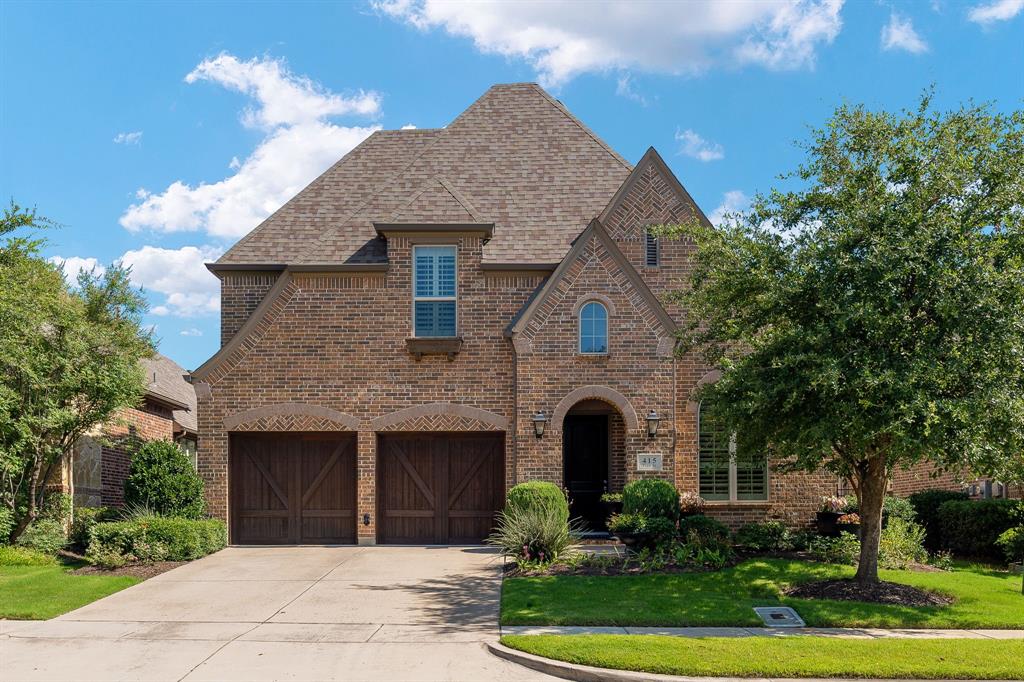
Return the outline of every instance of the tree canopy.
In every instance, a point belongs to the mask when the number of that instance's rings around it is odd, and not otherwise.
[[[996,114],[990,105],[968,105],[953,111],[936,111],[927,92],[914,110],[895,113],[869,111],[862,106],[843,106],[803,145],[807,160],[781,180],[790,188],[756,196],[750,208],[715,227],[695,221],[663,231],[695,242],[693,280],[670,297],[690,309],[690,321],[682,331],[684,352],[702,351],[709,363],[724,370],[720,381],[702,387],[699,398],[735,432],[738,457],[767,453],[783,462],[782,469],[826,469],[849,480],[861,499],[863,537],[860,580],[877,580],[877,531],[886,480],[894,468],[929,461],[938,467],[1013,480],[1024,472],[1024,113]]]
[[[0,237],[7,237],[0,247],[0,499],[6,516],[14,522],[9,536],[14,540],[35,517],[62,456],[70,450],[78,437],[112,416],[117,409],[138,404],[146,386],[139,361],[154,352],[150,333],[141,328],[141,317],[146,308],[141,292],[131,286],[127,270],[115,264],[101,274],[81,272],[74,287],[66,280],[60,268],[40,256],[42,240],[22,233],[50,226],[48,221],[12,203],[0,218]]]

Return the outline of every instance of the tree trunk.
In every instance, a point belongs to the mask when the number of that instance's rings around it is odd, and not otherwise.
[[[855,580],[861,583],[879,583],[878,570],[878,558],[884,500],[888,479],[885,455],[874,455],[857,466],[857,492],[860,521],[860,549],[859,562]]]

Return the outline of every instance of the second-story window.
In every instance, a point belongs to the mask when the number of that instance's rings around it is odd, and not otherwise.
[[[648,230],[645,233],[645,265],[649,267],[655,267],[659,265],[660,249],[659,239]]]
[[[592,301],[585,304],[581,309],[579,315],[579,351],[583,354],[603,354],[608,352],[608,312],[603,304]]]
[[[416,246],[413,251],[414,267],[414,336],[419,337],[456,337],[456,246]]]

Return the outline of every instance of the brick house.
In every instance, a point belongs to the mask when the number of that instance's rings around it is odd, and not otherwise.
[[[485,536],[509,486],[532,479],[550,480],[569,489],[574,514],[601,530],[600,495],[639,477],[660,477],[710,500],[709,514],[734,525],[771,516],[799,526],[810,522],[822,496],[837,491],[830,474],[777,474],[765,462],[741,465],[730,460],[728,436],[701,415],[692,392],[716,375],[695,356],[675,357],[673,332],[686,311],[659,302],[691,268],[690,243],[655,239],[646,228],[703,213],[653,148],[632,166],[535,84],[495,85],[444,129],[377,131],[207,267],[221,279],[222,348],[191,375],[199,399],[199,469],[205,480],[209,510],[229,522],[232,543],[434,543],[478,541]]]
[[[168,358],[158,354],[141,362],[148,381],[142,403],[135,407],[122,409],[92,434],[78,439],[62,475],[64,491],[72,495],[75,506],[120,506],[123,502],[124,483],[129,471],[131,453],[141,441],[158,440],[175,441],[194,461],[197,442],[196,400],[194,388],[185,379],[186,371]]]

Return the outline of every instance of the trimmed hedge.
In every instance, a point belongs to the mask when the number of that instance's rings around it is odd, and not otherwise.
[[[119,510],[109,507],[75,507],[69,539],[71,543],[81,549],[87,548],[89,543],[91,529],[96,523],[117,520],[119,516]]]
[[[1024,522],[1024,510],[1021,501],[989,499],[974,501],[953,500],[943,503],[937,513],[941,547],[961,556],[1001,558],[1002,553],[995,543],[1002,533]]]
[[[224,523],[218,520],[197,520],[181,518],[149,516],[123,521],[97,523],[91,528],[87,559],[100,565],[115,566],[134,561],[186,561],[199,558],[224,548],[227,543],[227,531]]]
[[[679,494],[675,487],[666,481],[658,479],[640,479],[628,483],[623,490],[623,514],[637,514],[651,518],[657,517],[675,520],[679,514]]]
[[[916,512],[917,522],[925,528],[925,546],[930,550],[934,551],[942,548],[941,536],[938,511],[943,504],[950,501],[969,501],[969,497],[965,492],[934,489],[911,494],[907,499]]]
[[[725,524],[713,518],[703,515],[696,515],[682,518],[679,522],[678,535],[684,543],[695,543],[706,546],[725,545],[731,545],[731,532]]]
[[[187,456],[177,445],[168,441],[157,440],[146,442],[132,455],[129,473],[124,486],[124,497],[126,506],[144,508],[161,515],[194,519],[201,519],[205,512],[204,490],[203,481]]]
[[[515,485],[509,491],[507,497],[507,508],[525,509],[545,507],[555,510],[560,513],[560,517],[567,523],[569,518],[569,507],[565,493],[555,484],[543,481],[530,481]]]

